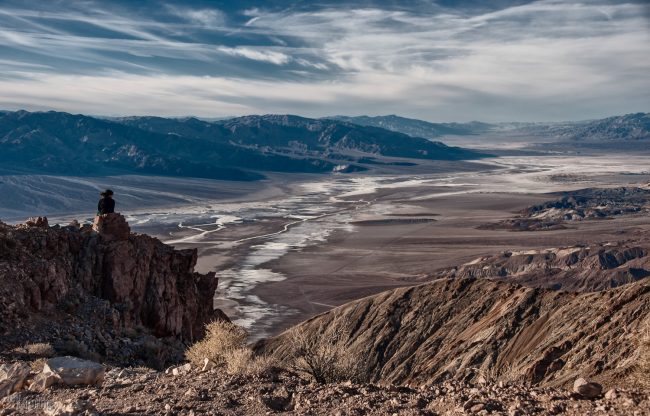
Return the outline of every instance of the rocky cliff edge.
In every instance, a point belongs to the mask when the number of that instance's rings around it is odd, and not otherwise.
[[[24,344],[49,343],[62,352],[123,363],[138,363],[146,359],[147,364],[161,365],[182,355],[181,345],[202,337],[205,323],[215,319],[228,319],[219,311],[213,309],[213,295],[218,282],[214,275],[194,273],[197,256],[196,250],[176,250],[149,236],[131,233],[125,218],[117,213],[97,218],[94,225],[49,226],[46,218],[34,218],[15,226],[0,223],[0,351],[19,351]]]

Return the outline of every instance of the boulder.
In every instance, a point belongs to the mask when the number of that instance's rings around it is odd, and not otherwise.
[[[0,365],[0,398],[7,396],[22,389],[26,380],[30,373],[30,368],[26,363],[20,362],[9,364],[4,364]]]
[[[63,384],[70,385],[86,384],[87,385],[99,384],[103,381],[105,374],[105,369],[103,365],[95,362],[69,356],[57,357],[47,360],[44,366],[42,373],[47,376],[52,375],[57,376]]]
[[[94,218],[93,229],[94,230],[107,241],[125,241],[129,239],[130,233],[130,228],[124,216],[118,213],[111,213],[109,214],[99,215]]]
[[[578,378],[574,383],[573,387],[573,391],[583,397],[588,399],[592,399],[596,398],[600,396],[602,392],[602,386],[599,384],[594,382],[590,382],[583,378]]]

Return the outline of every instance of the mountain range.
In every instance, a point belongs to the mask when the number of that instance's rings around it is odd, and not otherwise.
[[[335,120],[318,120],[286,115],[249,116],[209,122],[194,118],[174,119],[155,117],[128,117],[109,120],[60,112],[37,112],[17,111],[0,113],[0,161],[4,169],[21,172],[89,175],[120,172],[235,180],[253,180],[262,178],[264,171],[317,173],[358,171],[367,169],[363,164],[374,163],[377,156],[437,160],[475,159],[487,155],[375,127],[367,127]]]
[[[233,180],[256,180],[264,177],[264,172],[287,172],[320,173],[364,171],[378,164],[413,164],[414,160],[380,161],[384,157],[429,160],[449,160],[476,159],[490,155],[468,149],[448,146],[432,139],[444,136],[492,135],[507,131],[535,139],[543,137],[567,144],[636,142],[650,140],[650,113],[637,113],[591,121],[554,123],[433,123],[391,115],[385,116],[336,117],[313,119],[290,115],[257,115],[215,120],[203,120],[196,118],[126,117],[110,119],[58,112],[0,111],[0,162],[4,172],[92,175],[132,173]]]

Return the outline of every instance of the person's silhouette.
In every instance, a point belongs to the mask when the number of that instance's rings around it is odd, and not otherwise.
[[[98,206],[97,215],[103,215],[111,213],[114,213],[115,203],[112,197],[114,191],[107,189],[99,194],[103,197],[99,201]]]

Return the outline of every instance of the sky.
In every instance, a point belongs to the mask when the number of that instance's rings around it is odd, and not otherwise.
[[[432,121],[550,121],[591,119],[650,110],[650,1],[550,0],[534,1],[500,0],[488,1],[452,0],[374,1],[370,0],[310,1],[265,0],[215,1],[71,1],[0,0],[0,109],[52,110],[98,115],[141,115],[217,117],[277,113],[319,117],[333,115],[398,115]]]

